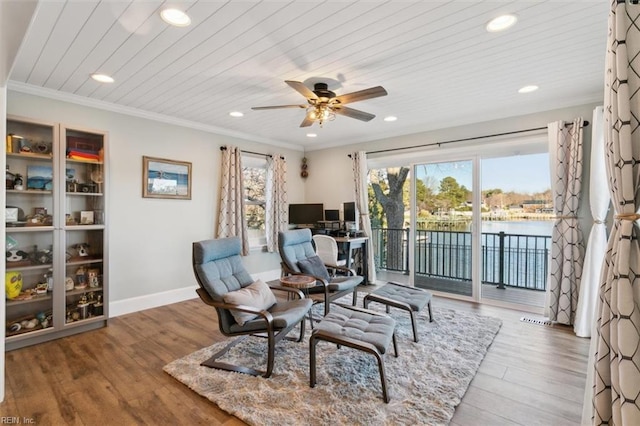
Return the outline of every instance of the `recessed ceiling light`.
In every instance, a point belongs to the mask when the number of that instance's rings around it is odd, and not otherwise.
[[[490,21],[486,26],[486,30],[489,32],[497,32],[505,30],[509,28],[514,25],[517,21],[517,16],[510,14],[506,14],[495,18]]]
[[[114,79],[110,76],[105,74],[99,73],[93,73],[90,77],[96,81],[103,83],[113,83]]]
[[[384,121],[391,122],[398,120],[396,116],[388,116],[384,118]]]
[[[535,85],[529,85],[523,87],[518,90],[519,93],[528,93],[536,91],[539,87]]]
[[[170,8],[162,10],[160,14],[162,19],[169,24],[174,26],[183,27],[190,25],[191,21],[190,17],[186,13],[182,11],[177,9]]]
[[[317,134],[313,133],[309,133],[305,135],[310,138],[314,138],[317,137]]]
[[[245,115],[242,112],[238,111],[233,111],[229,113],[230,116],[235,117],[242,117]]]

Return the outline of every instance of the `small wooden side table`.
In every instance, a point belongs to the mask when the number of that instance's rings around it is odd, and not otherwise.
[[[307,299],[309,295],[308,290],[316,285],[316,280],[314,277],[306,275],[291,275],[280,278],[280,283],[284,286],[290,287],[302,290]],[[309,309],[309,316],[311,329],[314,329],[313,320],[312,309]]]

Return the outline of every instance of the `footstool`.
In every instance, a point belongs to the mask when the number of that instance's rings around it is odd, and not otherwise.
[[[400,284],[399,283],[389,282],[380,288],[368,294],[364,297],[363,304],[366,309],[370,301],[381,303],[386,305],[387,314],[390,312],[390,306],[408,311],[410,315],[414,337],[414,341],[418,343],[417,327],[414,312],[418,312],[426,305],[428,308],[430,322],[433,321],[431,306],[431,293],[425,290]]]
[[[377,360],[380,374],[384,402],[388,403],[390,399],[388,395],[384,365],[383,356],[387,351],[389,344],[393,341],[395,357],[398,357],[398,353],[395,334],[395,320],[383,314],[359,308],[337,304],[333,304],[331,310],[314,329],[309,340],[310,354],[310,387],[315,387],[316,381],[316,346],[319,341],[325,341],[335,343],[338,347],[342,345],[366,352],[375,356]]]

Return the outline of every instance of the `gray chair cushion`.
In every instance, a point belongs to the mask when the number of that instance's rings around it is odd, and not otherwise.
[[[307,274],[324,279],[325,281],[329,282],[331,278],[327,269],[322,261],[318,255],[312,256],[306,259],[302,259],[297,262],[298,266],[302,273]]]
[[[241,258],[241,242],[238,237],[213,240],[207,240],[193,243],[193,257],[194,267],[204,288],[215,301],[223,301],[223,295],[230,291],[235,291],[254,283],[253,279],[243,266]]]
[[[389,317],[369,314],[364,312],[348,309],[334,305],[331,310],[314,329],[314,334],[326,335],[338,338],[342,337],[346,337],[369,343],[376,347],[381,354],[384,354],[392,341],[395,325],[395,320]]]
[[[408,304],[414,312],[418,312],[431,300],[431,293],[425,290],[396,285],[389,283],[369,295],[369,299],[375,301],[375,295],[379,295],[400,302]]]
[[[284,328],[297,323],[307,314],[313,303],[311,299],[305,298],[279,302],[267,310],[272,314],[274,322],[274,328],[279,329]],[[240,327],[236,322],[229,327],[230,332],[235,332],[257,330],[264,330],[265,326],[265,321],[260,317],[246,322]]]
[[[336,292],[351,289],[360,284],[363,280],[363,276],[340,276],[336,277],[333,277],[329,283],[328,288],[330,292]],[[324,287],[320,284],[317,284],[316,286],[309,289],[309,293],[319,293],[324,291]]]
[[[292,230],[283,232],[279,232],[278,242],[280,255],[283,262],[294,272],[302,272],[298,266],[298,261],[317,255],[312,244],[312,235],[310,229],[300,229],[298,230]]]

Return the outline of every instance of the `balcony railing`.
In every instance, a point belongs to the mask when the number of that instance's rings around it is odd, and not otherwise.
[[[542,291],[546,290],[546,283],[548,268],[548,256],[552,237],[540,235],[525,235],[500,233],[481,233],[481,279],[483,283],[495,284],[500,288],[507,286]],[[470,232],[416,230],[415,259],[416,273],[425,276],[454,279],[464,281],[472,281],[471,254],[472,244]],[[409,229],[374,228],[372,237],[376,267],[381,270],[409,273]]]

